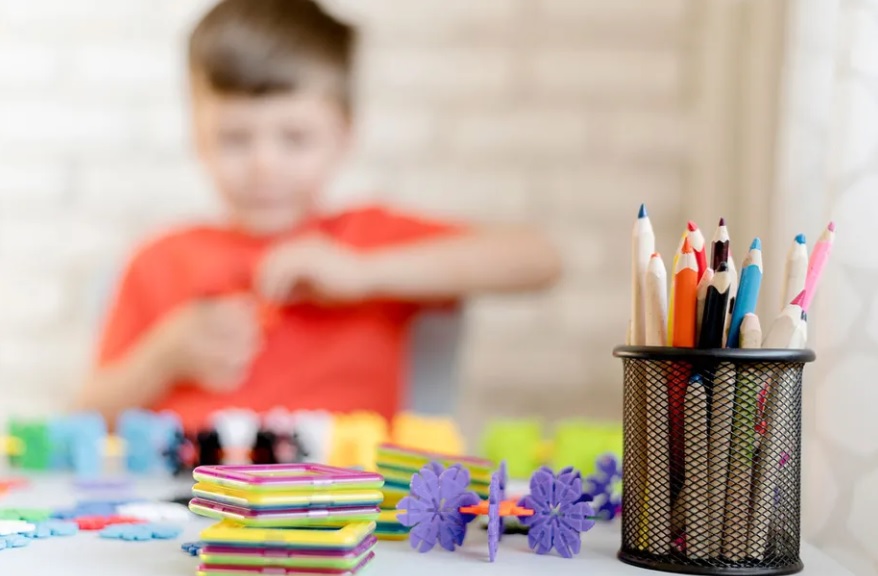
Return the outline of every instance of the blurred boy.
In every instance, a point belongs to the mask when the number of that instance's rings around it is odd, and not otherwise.
[[[211,413],[230,405],[264,412],[276,406],[337,411],[370,410],[390,418],[402,407],[408,328],[413,317],[424,308],[480,293],[534,289],[550,285],[559,273],[558,255],[540,234],[524,228],[484,228],[428,220],[372,206],[331,215],[318,214],[319,199],[337,171],[351,143],[354,30],[332,18],[311,0],[224,0],[203,18],[190,37],[189,58],[194,132],[199,156],[227,209],[228,221],[224,227],[193,226],[167,235],[139,248],[127,268],[102,338],[96,370],[79,396],[79,409],[97,409],[111,419],[129,407],[175,410],[189,429],[204,425]]]

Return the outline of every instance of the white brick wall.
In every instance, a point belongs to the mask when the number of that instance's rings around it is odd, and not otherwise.
[[[637,203],[648,201],[666,253],[677,236],[694,160],[692,140],[700,128],[695,119],[694,0],[413,0],[335,0],[332,4],[364,25],[360,149],[347,180],[394,203],[451,217],[532,222],[545,227],[561,246],[569,269],[564,282],[551,293],[477,302],[470,313],[464,360],[465,399],[488,407],[466,413],[469,427],[491,415],[536,413],[550,419],[574,416],[618,417],[620,370],[609,351],[623,337],[627,312],[627,241]],[[192,162],[188,143],[182,45],[185,34],[208,0],[0,0],[0,373],[0,410],[36,410],[61,406],[87,364],[95,325],[94,302],[107,270],[135,240],[163,223],[214,210],[209,187]]]

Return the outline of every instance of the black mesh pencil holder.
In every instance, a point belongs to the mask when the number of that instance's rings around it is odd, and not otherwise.
[[[816,359],[811,350],[702,350],[642,347],[618,347],[613,354],[624,362],[624,429],[622,546],[618,557],[625,563],[660,571],[689,574],[750,576],[795,574],[804,568],[800,557],[801,390],[804,365]]]

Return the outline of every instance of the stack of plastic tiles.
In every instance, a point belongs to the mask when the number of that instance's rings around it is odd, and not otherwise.
[[[274,574],[355,574],[372,560],[376,525],[382,498],[383,478],[377,474],[313,464],[289,464],[258,466],[213,466],[196,468],[193,475],[196,481],[190,508],[194,513],[222,521],[202,534],[202,540],[208,544],[200,553],[202,564],[198,574],[206,576],[225,576],[270,572]]]
[[[199,553],[201,563],[197,576],[245,576],[251,574],[267,574],[294,575],[305,574],[336,575],[353,575],[368,566],[374,558],[374,547],[377,541],[374,534],[375,522],[355,522],[339,529],[270,529],[246,528],[229,521],[224,521],[202,532],[201,538],[204,544]]]
[[[391,444],[384,444],[379,447],[376,460],[379,473],[383,475],[385,481],[383,489],[384,497],[381,514],[378,521],[377,534],[380,540],[403,540],[408,537],[409,529],[398,523],[396,505],[409,494],[412,477],[432,461],[447,466],[459,464],[469,471],[471,479],[469,489],[477,494],[483,499],[487,500],[489,496],[489,487],[494,465],[490,460],[471,457],[440,454],[415,450]]]

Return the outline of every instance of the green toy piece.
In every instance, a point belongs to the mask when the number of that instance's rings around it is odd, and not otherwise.
[[[503,420],[491,422],[487,425],[482,441],[482,453],[486,458],[495,462],[506,461],[508,476],[513,479],[527,479],[543,464],[540,460],[543,443],[542,428],[538,421],[520,420]]]
[[[622,430],[621,424],[603,423],[596,423],[585,421],[568,421],[558,425],[555,432],[554,443],[551,460],[551,468],[560,469],[571,466],[581,471],[584,478],[596,473],[596,464],[601,456],[612,454],[621,459],[623,451]]]
[[[52,516],[52,511],[47,509],[0,509],[0,520],[22,521],[31,523],[44,522],[50,520]]]
[[[11,420],[9,426],[9,436],[18,439],[23,447],[23,451],[19,454],[14,455],[10,458],[11,464],[27,471],[44,471],[50,469],[51,465],[52,449],[49,426],[45,421],[31,421]]]

